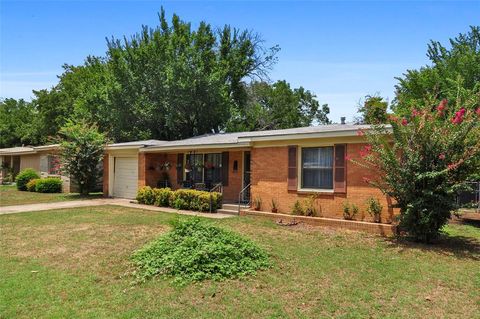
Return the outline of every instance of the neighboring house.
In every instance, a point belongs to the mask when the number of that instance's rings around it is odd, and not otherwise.
[[[160,141],[154,140],[112,144],[107,147],[104,162],[104,194],[108,196],[134,198],[138,188],[143,186],[181,188],[194,188],[208,190],[215,188],[223,192],[224,202],[249,201],[254,198],[260,198],[262,202],[262,210],[270,211],[272,199],[278,203],[279,212],[290,212],[296,200],[303,201],[312,195],[316,197],[319,211],[325,217],[342,218],[342,205],[347,199],[350,204],[357,204],[364,213],[366,199],[372,196],[379,199],[383,206],[382,219],[391,219],[393,215],[392,202],[377,189],[366,183],[365,179],[374,177],[375,173],[346,160],[346,156],[358,159],[360,150],[365,144],[365,139],[357,134],[359,129],[367,130],[371,127],[367,125],[336,124],[278,130],[205,135],[177,141]]]
[[[62,178],[63,182],[63,192],[70,192],[74,190],[75,186],[74,184],[68,176],[62,176],[60,171],[58,151],[59,151],[59,144],[53,144],[53,145],[17,147],[0,149],[0,164],[2,169],[0,171],[0,181],[1,183],[14,180],[15,176],[22,170],[26,168],[32,168],[38,172],[42,177],[55,176]]]

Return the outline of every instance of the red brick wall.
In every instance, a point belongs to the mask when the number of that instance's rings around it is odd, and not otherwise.
[[[372,197],[378,198],[383,206],[382,217],[382,221],[390,221],[393,216],[393,209],[389,207],[390,202],[379,190],[368,185],[363,179],[363,177],[372,177],[375,173],[370,171],[351,162],[347,162],[347,190],[346,194],[334,193],[333,194],[325,193],[318,194],[314,193],[302,193],[287,190],[288,162],[288,147],[283,147],[253,148],[251,153],[252,159],[252,190],[251,188],[252,198],[260,197],[262,201],[262,210],[270,211],[272,199],[275,199],[279,206],[279,212],[289,213],[296,200],[303,200],[314,194],[318,195],[315,203],[322,217],[343,218],[343,209],[342,205],[347,199],[350,204],[355,204],[360,208],[360,212],[356,219],[369,221],[373,220],[366,212],[366,207],[365,202],[367,198]],[[358,152],[363,144],[348,144],[347,149],[348,156],[352,158],[358,157]]]
[[[139,154],[139,187],[147,185],[147,186],[156,187],[158,182],[162,177],[162,170],[158,168],[166,162],[170,162],[171,168],[167,171],[172,188],[177,190],[180,186],[177,182],[177,171],[176,167],[177,163],[177,154],[155,153],[139,153],[141,154],[145,154],[144,160],[142,160]],[[242,187],[242,179],[243,151],[232,151],[229,155],[229,185],[224,187],[224,199],[227,201],[234,201],[238,199],[238,194]],[[234,162],[237,161],[238,168],[234,172]]]
[[[242,188],[242,183],[243,161],[242,156],[243,158],[243,151],[229,151],[229,175],[228,186],[225,186],[223,196],[225,201],[238,201],[238,195]],[[238,169],[234,172],[234,162],[237,161]]]
[[[109,155],[107,154],[105,154],[103,160],[103,197],[108,197],[109,189]]]

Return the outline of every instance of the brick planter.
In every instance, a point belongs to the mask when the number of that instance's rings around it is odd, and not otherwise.
[[[396,226],[389,224],[375,223],[360,221],[345,220],[328,218],[319,217],[301,216],[267,212],[250,210],[242,210],[239,216],[256,216],[269,219],[274,221],[281,220],[288,223],[293,221],[302,222],[315,226],[326,226],[335,228],[350,229],[348,230],[361,231],[376,234],[383,236],[393,236],[396,231]]]

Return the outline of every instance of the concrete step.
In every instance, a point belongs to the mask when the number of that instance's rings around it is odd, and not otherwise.
[[[246,209],[250,207],[247,205],[231,204],[223,204],[221,209],[232,210],[238,211],[239,205],[240,207],[240,209]]]
[[[223,209],[217,209],[217,213],[233,215],[238,215],[238,209],[236,210],[229,209],[225,209],[221,208]]]

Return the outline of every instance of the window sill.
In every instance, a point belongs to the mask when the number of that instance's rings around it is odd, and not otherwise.
[[[311,193],[318,194],[334,195],[334,190],[332,189],[310,189],[300,188],[302,189],[297,189],[297,193],[302,194],[313,194]]]

